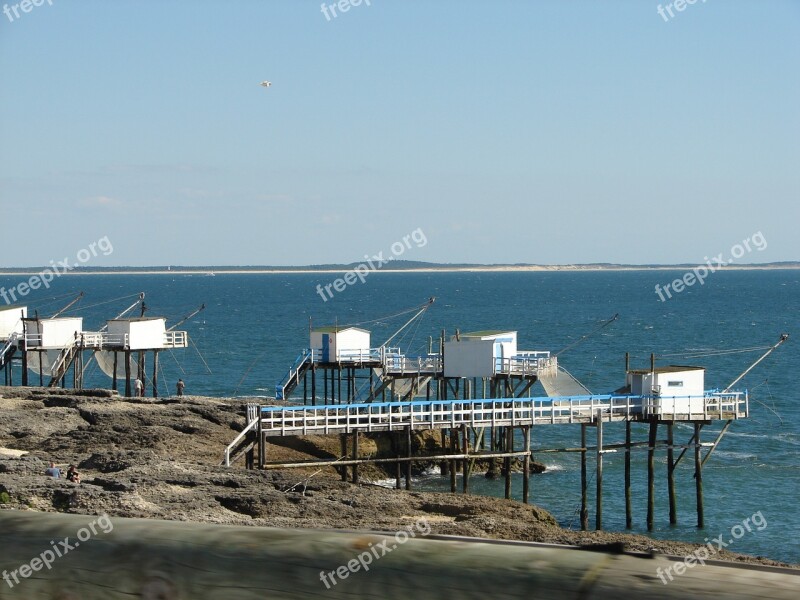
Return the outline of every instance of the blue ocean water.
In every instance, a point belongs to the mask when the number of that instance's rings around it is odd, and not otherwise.
[[[216,396],[272,396],[275,384],[307,344],[309,325],[358,324],[372,331],[374,346],[388,338],[411,315],[391,316],[436,297],[436,301],[421,320],[396,340],[408,354],[425,351],[431,337],[437,340],[441,330],[518,329],[520,349],[557,351],[575,342],[618,312],[620,319],[560,356],[559,362],[596,393],[611,391],[624,383],[624,352],[631,352],[633,365],[647,367],[651,351],[660,356],[659,364],[695,364],[707,367],[706,386],[723,388],[760,355],[758,351],[713,355],[718,350],[770,346],[782,332],[800,335],[800,271],[722,271],[662,303],[653,290],[684,274],[680,271],[484,273],[375,273],[323,302],[315,286],[329,284],[336,276],[326,273],[310,274],[72,275],[54,281],[50,290],[36,290],[24,299],[44,317],[66,303],[71,292],[85,291],[86,297],[67,314],[84,316],[84,329],[94,330],[134,301],[131,296],[144,290],[150,315],[166,316],[172,324],[204,302],[207,310],[180,328],[189,331],[192,343],[188,350],[161,354],[162,379],[172,389],[179,376],[187,382],[186,393]],[[791,338],[736,386],[751,390],[751,418],[735,423],[704,470],[706,528],[696,529],[692,461],[683,460],[677,474],[679,525],[670,528],[666,500],[666,458],[658,454],[656,525],[653,537],[700,542],[722,535],[732,550],[800,564],[800,513],[796,510],[800,483],[800,396],[793,384],[799,365],[796,340]],[[532,500],[553,513],[564,526],[579,527],[577,512],[580,499],[579,455],[543,454],[535,457],[549,466],[548,472],[532,479]],[[624,530],[623,454],[607,454],[604,460],[604,525],[607,530]],[[634,532],[645,533],[646,493],[646,452],[633,454]],[[534,448],[578,446],[580,426],[541,426],[533,431]],[[472,492],[501,496],[504,484],[475,476]],[[449,482],[432,475],[416,482],[423,489],[449,489]],[[91,365],[87,371],[87,385],[109,386],[109,380]],[[624,426],[608,425],[605,432],[607,444],[622,440]],[[748,518],[766,526],[741,534],[740,524]],[[678,425],[675,441],[689,440],[691,429]],[[0,276],[0,287],[13,287],[21,277]],[[647,440],[646,427],[634,425],[634,439]],[[704,441],[712,441],[719,425],[704,429]],[[687,353],[711,355],[691,359],[681,358]],[[515,496],[520,497],[521,481],[514,480]]]

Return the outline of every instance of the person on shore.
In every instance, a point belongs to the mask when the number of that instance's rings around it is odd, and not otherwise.
[[[79,473],[76,469],[75,465],[70,464],[66,473],[66,478],[73,483],[80,484],[80,477]]]
[[[56,479],[60,478],[61,474],[60,468],[56,467],[53,461],[50,461],[49,466],[46,470],[45,474]]]
[[[136,397],[143,397],[144,395],[144,387],[143,383],[141,379],[137,377],[134,384],[135,394]]]
[[[185,384],[182,379],[179,378],[179,379],[176,385],[177,396],[179,397],[183,397],[184,387],[185,389]]]

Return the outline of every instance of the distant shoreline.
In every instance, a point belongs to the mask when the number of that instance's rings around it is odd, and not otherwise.
[[[103,269],[77,268],[67,272],[62,272],[59,276],[70,275],[197,275],[206,276],[232,274],[334,274],[347,273],[355,268],[355,264],[326,268],[256,267],[197,267],[170,269],[156,267],[132,268],[109,268]],[[377,269],[369,272],[370,275],[376,273],[448,273],[461,272],[490,273],[533,272],[537,273],[550,272],[653,271],[675,271],[690,270],[704,265],[679,265],[642,266],[632,265],[570,265],[548,266],[535,265],[501,266],[481,265],[457,267],[442,266],[422,267],[413,267],[398,269]],[[727,265],[718,270],[749,271],[800,270],[800,263],[781,264]],[[22,268],[14,270],[0,270],[0,276],[30,276],[40,274],[46,267],[40,268]]]

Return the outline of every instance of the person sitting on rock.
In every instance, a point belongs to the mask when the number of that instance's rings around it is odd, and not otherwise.
[[[66,473],[66,478],[70,481],[79,484],[80,482],[80,477],[79,473],[76,469],[75,465],[70,464]]]
[[[56,479],[60,478],[61,474],[61,469],[55,466],[54,462],[50,460],[49,467],[46,469],[45,474]]]

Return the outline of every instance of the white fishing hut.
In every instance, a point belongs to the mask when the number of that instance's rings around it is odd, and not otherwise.
[[[498,373],[503,371],[504,361],[508,361],[517,354],[517,331],[488,330],[467,333],[454,336],[444,343],[444,377],[491,377]]]
[[[627,385],[630,386],[631,394],[644,396],[650,400],[650,413],[657,416],[683,414],[702,414],[704,410],[704,377],[705,371],[704,367],[671,365],[648,370],[629,370],[627,374]]]
[[[354,327],[339,328],[332,326],[312,329],[310,333],[310,347],[315,355],[315,360],[322,363],[360,360],[366,360],[370,355],[370,331]]]
[[[22,319],[27,317],[27,306],[20,306],[12,305],[10,306],[0,307],[0,341],[5,341],[11,338],[14,333],[19,334],[23,333]]]

